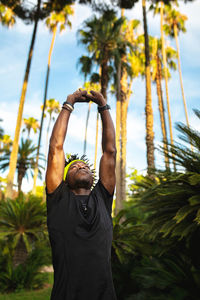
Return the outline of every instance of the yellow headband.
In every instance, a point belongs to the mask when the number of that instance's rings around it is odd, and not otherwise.
[[[77,159],[72,161],[64,168],[64,172],[63,179],[65,181],[68,171],[71,165],[75,162],[80,161],[86,164],[86,165],[88,164],[84,161],[80,159]]]

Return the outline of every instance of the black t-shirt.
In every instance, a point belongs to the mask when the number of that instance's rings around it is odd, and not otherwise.
[[[52,194],[47,194],[47,222],[51,246],[54,271],[54,283],[51,295],[51,300],[116,300],[116,297],[113,285],[111,267],[112,224],[112,220],[111,216],[113,195],[112,197],[99,180],[91,192],[89,196],[77,196],[71,191],[63,181]]]

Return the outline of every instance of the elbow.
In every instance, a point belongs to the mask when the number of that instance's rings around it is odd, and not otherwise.
[[[59,143],[57,139],[53,137],[51,137],[49,145],[49,151],[52,153],[54,153],[58,150],[62,150],[63,148],[63,144]]]
[[[116,157],[117,151],[116,147],[115,146],[111,146],[110,148],[109,146],[107,150],[106,148],[106,152],[111,156]]]

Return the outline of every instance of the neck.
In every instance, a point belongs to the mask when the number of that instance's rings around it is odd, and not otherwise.
[[[78,188],[74,189],[69,189],[76,195],[88,195],[92,192],[91,191],[90,189],[81,188]]]

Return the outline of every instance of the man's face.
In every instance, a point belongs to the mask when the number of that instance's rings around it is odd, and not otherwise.
[[[70,187],[74,189],[77,188],[83,188],[90,189],[93,183],[93,175],[88,165],[81,161],[76,161],[70,166],[67,175],[67,181]]]

